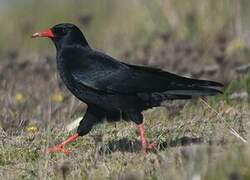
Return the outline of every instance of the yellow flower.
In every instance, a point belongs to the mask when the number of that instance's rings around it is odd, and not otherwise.
[[[18,102],[23,102],[25,99],[23,94],[19,92],[18,91],[15,95],[15,100]]]
[[[243,39],[237,38],[231,41],[226,49],[226,54],[229,55],[230,55],[238,51],[243,49],[245,47],[245,43]]]
[[[54,102],[58,102],[59,103],[63,101],[64,99],[63,95],[59,92],[57,92],[51,95],[51,100]]]
[[[30,133],[35,133],[39,130],[38,129],[37,127],[33,125],[34,126],[30,126],[26,128],[26,131]]]

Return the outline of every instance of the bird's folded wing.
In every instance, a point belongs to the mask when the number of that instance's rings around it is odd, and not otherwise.
[[[98,63],[96,69],[86,70],[88,69],[82,70],[80,67],[72,72],[73,78],[79,83],[83,85],[98,91],[109,93],[129,94],[140,93],[164,92],[168,92],[171,94],[187,94],[198,93],[197,95],[204,94],[200,92],[205,92],[209,94],[221,92],[212,87],[222,86],[221,84],[214,82],[210,81],[196,80],[179,76],[171,73],[165,72],[161,70],[147,67],[129,65],[121,62],[121,66],[110,66],[109,63],[105,64],[102,63],[102,68],[98,68]]]

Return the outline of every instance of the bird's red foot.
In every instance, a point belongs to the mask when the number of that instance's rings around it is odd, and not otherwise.
[[[57,145],[53,147],[48,149],[48,151],[49,153],[60,152],[64,153],[66,155],[70,154],[70,151],[64,148],[64,145],[60,144],[58,145]]]
[[[141,124],[138,126],[140,131],[140,136],[142,148],[142,150],[145,154],[146,153],[150,150],[157,150],[155,141],[154,143],[148,143],[146,139],[145,138],[145,133],[144,126],[145,125]]]
[[[65,149],[64,147],[71,142],[75,141],[79,136],[79,134],[77,133],[71,136],[63,142],[60,144],[48,149],[48,151],[49,153],[60,152],[64,153],[66,155],[70,154],[70,151]]]
[[[142,145],[142,149],[144,153],[146,153],[151,150],[157,150],[156,143],[154,142],[152,143],[147,143]]]

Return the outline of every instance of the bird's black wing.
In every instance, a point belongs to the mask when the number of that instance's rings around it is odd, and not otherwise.
[[[90,52],[81,53],[77,56],[79,60],[76,67],[71,68],[71,73],[75,81],[94,90],[108,93],[131,94],[139,93],[143,93],[164,92],[168,94],[181,95],[212,95],[216,94],[220,91],[212,87],[222,86],[221,84],[214,82],[210,81],[196,80],[179,76],[174,74],[163,71],[158,69],[140,66],[129,65],[118,61],[102,53],[94,51],[88,51]]]

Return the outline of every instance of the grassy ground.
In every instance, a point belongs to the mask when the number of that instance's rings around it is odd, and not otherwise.
[[[250,173],[249,169],[250,165],[249,145],[245,144],[230,133],[227,127],[228,125],[236,130],[242,137],[249,138],[249,124],[249,103],[246,101],[242,103],[238,101],[226,102],[224,98],[220,97],[209,101],[212,107],[221,113],[226,122],[222,120],[214,113],[201,101],[186,104],[184,108],[177,113],[171,114],[164,108],[156,108],[145,112],[145,124],[147,128],[147,135],[151,141],[157,142],[157,150],[146,154],[140,152],[139,137],[134,124],[122,122],[114,124],[106,124],[98,125],[91,133],[68,146],[73,152],[68,156],[61,154],[47,154],[46,149],[67,137],[70,134],[58,128],[53,128],[50,126],[35,133],[27,132],[23,132],[18,136],[11,136],[2,131],[1,135],[0,158],[0,174],[2,179],[58,179],[65,177],[72,179],[187,179],[195,178],[202,179],[250,179]]]
[[[233,128],[245,139],[250,140],[249,110],[250,106],[249,94],[250,90],[249,55],[248,36],[245,27],[247,23],[242,23],[248,15],[246,10],[249,3],[245,1],[207,1],[193,0],[189,3],[174,0],[154,1],[128,1],[129,3],[113,1],[105,1],[101,3],[87,1],[71,3],[64,2],[59,4],[55,1],[26,1],[22,4],[14,1],[1,11],[0,23],[5,24],[0,34],[0,124],[0,179],[184,179],[250,179],[250,149],[249,144],[245,143],[230,132],[229,128]],[[146,134],[150,141],[156,142],[156,150],[145,154],[140,151],[139,133],[135,124],[122,121],[117,123],[110,124],[106,123],[98,125],[88,135],[81,138],[67,147],[73,152],[68,156],[61,154],[50,154],[46,153],[47,148],[60,142],[74,132],[68,132],[65,127],[85,112],[86,106],[75,98],[67,91],[58,77],[51,43],[44,40],[30,40],[29,36],[33,32],[47,27],[53,24],[66,21],[73,22],[80,25],[92,45],[128,62],[162,68],[166,70],[193,77],[221,81],[226,85],[223,95],[204,100],[198,99],[185,102],[165,103],[163,107],[154,108],[144,112],[145,125],[147,130]],[[34,11],[32,17],[27,9]],[[47,9],[46,15],[43,8]],[[6,23],[6,18],[11,20]]]

